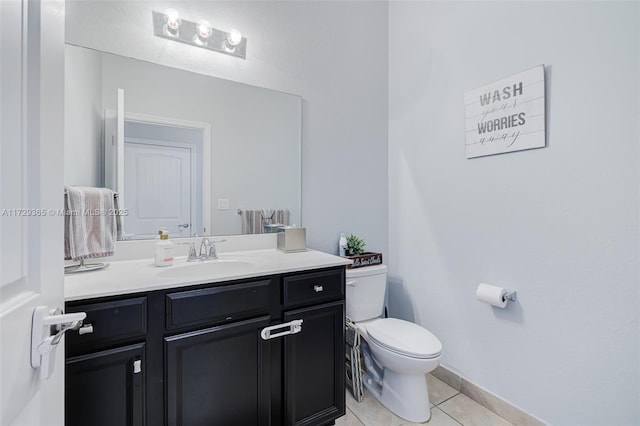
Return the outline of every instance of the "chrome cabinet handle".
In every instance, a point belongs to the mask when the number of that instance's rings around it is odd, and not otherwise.
[[[316,293],[322,292],[324,290],[322,285],[314,285],[314,287],[313,288]]]
[[[262,329],[260,334],[263,340],[267,340],[287,335],[301,333],[303,320],[299,319],[300,320],[294,320],[287,323],[266,327]],[[272,334],[272,331],[278,330],[284,328],[288,328],[288,330],[283,331]]]
[[[92,334],[94,330],[92,324],[86,324],[78,329],[79,336],[80,335],[89,334]]]

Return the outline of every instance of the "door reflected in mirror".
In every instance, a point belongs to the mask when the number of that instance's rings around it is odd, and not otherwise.
[[[155,238],[159,229],[167,229],[172,237],[199,235],[229,235],[242,233],[242,220],[238,210],[288,210],[289,223],[300,224],[301,182],[301,98],[296,96],[67,44],[65,54],[65,183],[69,185],[108,186],[121,194],[121,206],[130,212],[123,219],[125,237],[131,239]],[[119,88],[125,99],[118,99]]]
[[[125,234],[135,238],[154,238],[161,228],[167,229],[176,236],[199,234],[204,235],[207,229],[211,229],[210,216],[204,214],[204,194],[211,192],[211,185],[203,177],[203,170],[211,170],[210,156],[203,155],[203,146],[207,145],[205,152],[209,152],[209,138],[210,130],[208,125],[184,122],[184,127],[168,124],[157,124],[163,119],[138,117],[136,122],[132,116],[125,116],[124,125],[124,185],[118,190],[123,192],[128,214],[123,219],[123,227]]]

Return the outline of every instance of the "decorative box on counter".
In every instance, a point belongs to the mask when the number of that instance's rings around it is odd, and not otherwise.
[[[279,226],[277,234],[277,248],[285,252],[293,252],[306,250],[306,228],[301,227],[283,226]]]
[[[382,264],[382,254],[374,252],[366,252],[362,254],[350,256],[345,257],[353,260],[353,264],[346,267],[349,269],[362,267]]]

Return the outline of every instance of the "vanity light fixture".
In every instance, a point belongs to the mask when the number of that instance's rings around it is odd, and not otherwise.
[[[179,13],[174,9],[168,9],[163,13],[152,11],[153,22],[154,26],[154,34],[159,37],[188,44],[195,46],[245,59],[246,57],[246,51],[247,41],[238,30],[234,29],[228,32],[214,28],[207,20],[202,19],[195,22],[180,18]]]

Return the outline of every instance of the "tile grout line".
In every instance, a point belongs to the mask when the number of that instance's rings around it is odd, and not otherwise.
[[[439,407],[439,405],[440,405],[461,394],[463,394],[459,391],[457,391],[457,393],[447,398],[436,405],[433,406],[435,407]],[[443,411],[445,410],[440,410]]]
[[[456,419],[450,415],[445,411],[441,409],[440,409],[436,406],[433,408],[437,408],[448,417],[452,419],[453,421],[462,426],[464,426],[464,424],[460,422]],[[451,399],[450,397],[449,399]]]
[[[497,413],[494,412],[487,407],[474,400],[467,395],[461,392],[457,392],[459,393],[455,395],[441,402],[441,403],[433,407],[438,407],[440,410],[441,411],[463,426],[465,425],[463,424],[458,421],[446,411],[444,409],[440,409],[439,405],[444,403],[450,400],[459,395],[463,395],[468,398],[476,404],[481,407],[486,409],[491,413],[503,420],[507,422],[508,424],[513,426],[514,424],[510,421]]]
[[[519,407],[486,390],[479,385],[473,382],[444,366],[440,365],[437,367],[447,374],[437,376],[432,374],[432,376],[457,390],[456,385],[460,387],[459,392],[489,411],[513,425],[519,415],[524,417],[526,420],[523,424],[531,426],[543,426],[548,424],[533,415]],[[500,410],[497,406],[502,406],[507,412],[508,418],[504,416],[505,412]],[[495,404],[488,401],[484,398],[495,399]],[[483,398],[474,395],[474,392],[479,393]],[[466,387],[475,389],[472,391],[469,389],[462,389]],[[467,386],[463,385],[467,381]]]

